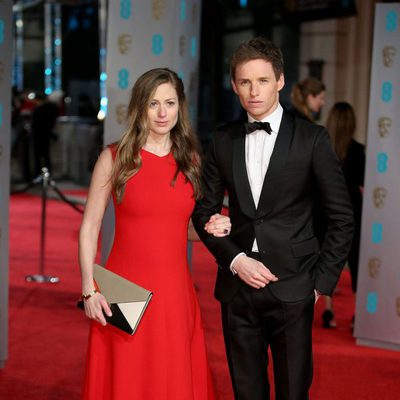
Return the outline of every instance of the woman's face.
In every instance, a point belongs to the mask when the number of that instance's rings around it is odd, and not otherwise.
[[[178,118],[179,105],[177,92],[173,86],[169,83],[165,83],[159,85],[154,95],[150,100],[147,113],[149,130],[152,135],[164,135],[169,134],[172,128],[176,125]]]
[[[323,91],[318,94],[314,96],[315,95],[310,94],[307,96],[307,100],[306,100],[309,110],[315,113],[319,113],[321,109],[325,103],[325,91]]]

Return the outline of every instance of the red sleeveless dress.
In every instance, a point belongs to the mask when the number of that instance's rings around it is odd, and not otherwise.
[[[104,327],[93,321],[90,330],[84,385],[82,399],[89,400],[206,400],[215,399],[207,358],[199,307],[187,262],[187,238],[188,224],[194,205],[192,184],[186,182],[183,174],[179,173],[175,186],[170,185],[177,165],[171,153],[162,158],[142,149],[141,153],[143,164],[138,173],[128,181],[122,203],[115,206],[115,235],[114,242],[106,267],[126,278],[152,291],[153,297],[135,334],[131,336],[109,325]]]

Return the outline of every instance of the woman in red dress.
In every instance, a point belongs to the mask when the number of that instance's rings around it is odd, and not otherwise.
[[[86,400],[179,400],[206,400],[215,399],[207,358],[199,307],[187,262],[187,240],[197,238],[189,220],[196,200],[201,196],[200,177],[200,165],[196,139],[190,128],[188,110],[181,80],[173,71],[159,68],[144,73],[134,85],[128,110],[128,128],[120,140],[107,148],[101,153],[94,170],[80,233],[79,252],[82,277],[82,286],[86,315],[93,320],[90,331],[85,379],[82,398]],[[106,323],[102,312],[111,313],[105,297],[94,289],[93,266],[101,223],[110,195],[113,199],[115,211],[115,230],[114,243],[105,267],[153,292],[153,297],[135,334],[131,336]],[[224,236],[230,232],[230,219],[216,213],[204,228],[216,236]]]

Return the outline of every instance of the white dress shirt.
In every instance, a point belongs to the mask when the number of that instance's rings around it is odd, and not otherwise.
[[[281,122],[283,113],[283,109],[279,102],[277,108],[269,115],[259,122],[268,122],[270,125],[272,130],[271,134],[269,134],[263,130],[257,130],[249,134],[246,134],[245,143],[245,156],[246,168],[252,194],[256,208],[257,208],[264,182],[264,178],[268,168],[277,137]],[[258,252],[257,240],[255,238],[252,248],[252,252]],[[237,257],[246,253],[240,253],[231,261],[231,269],[234,273],[232,266]],[[252,122],[256,121],[248,114],[248,121]]]

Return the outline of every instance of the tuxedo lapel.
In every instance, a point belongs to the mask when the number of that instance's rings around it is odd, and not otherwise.
[[[272,211],[276,200],[280,191],[280,184],[282,173],[285,167],[289,149],[292,140],[294,128],[294,124],[293,119],[287,111],[284,111],[279,131],[264,180],[257,211],[257,216],[260,217],[265,215]]]
[[[250,186],[246,168],[245,147],[245,132],[244,125],[239,125],[235,127],[236,130],[233,141],[233,156],[232,160],[233,178],[235,187],[241,211],[250,218],[255,218],[256,209]]]

